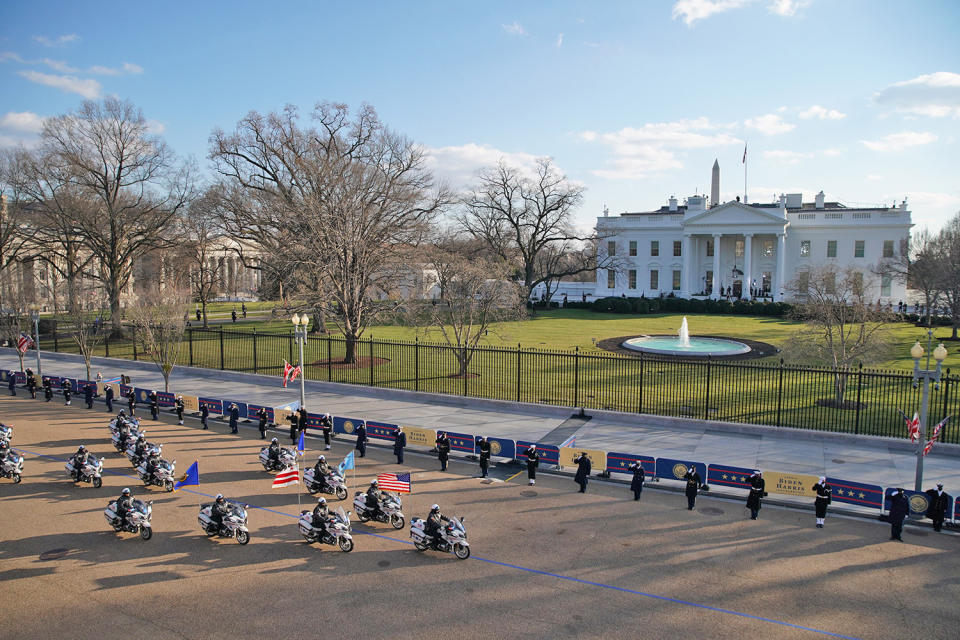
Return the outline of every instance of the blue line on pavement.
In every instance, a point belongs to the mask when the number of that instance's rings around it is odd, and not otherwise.
[[[860,640],[855,637],[778,620],[708,605],[640,591],[628,588],[578,578],[476,556],[470,556],[474,560],[527,573],[545,576],[598,588],[612,590],[662,601],[744,618],[846,640]],[[410,541],[371,532],[356,531],[361,534],[404,544],[413,545]],[[66,459],[16,448],[11,449],[15,451],[66,463]],[[246,505],[253,508],[298,520],[300,515],[294,515],[255,505]],[[210,498],[212,495],[188,489],[182,488],[177,490]],[[124,473],[104,470],[108,473],[125,477],[137,478]]]

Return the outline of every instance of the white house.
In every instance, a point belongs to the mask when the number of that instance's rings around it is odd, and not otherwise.
[[[784,194],[774,203],[719,202],[719,164],[714,163],[711,201],[704,195],[689,196],[682,205],[672,196],[667,205],[655,210],[610,216],[606,210],[597,220],[597,234],[602,238],[601,251],[618,256],[619,269],[598,269],[595,296],[649,297],[672,294],[679,297],[769,297],[775,300],[785,299],[785,285],[814,267],[833,263],[839,268],[851,267],[863,273],[869,287],[866,298],[896,303],[906,299],[906,284],[886,276],[874,276],[872,270],[883,258],[894,257],[901,249],[901,241],[910,237],[911,215],[904,200],[898,207],[852,208],[837,202],[826,202],[822,190],[812,202],[802,202],[802,194]]]

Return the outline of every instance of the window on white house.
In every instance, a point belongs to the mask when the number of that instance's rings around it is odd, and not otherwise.
[[[637,270],[628,270],[628,285],[629,289],[637,289]]]
[[[607,270],[607,287],[611,289],[615,288],[616,284],[616,273],[612,270]]]
[[[800,257],[809,257],[811,250],[811,240],[802,240],[800,243]]]
[[[659,270],[650,270],[650,287],[653,291],[659,289]]]

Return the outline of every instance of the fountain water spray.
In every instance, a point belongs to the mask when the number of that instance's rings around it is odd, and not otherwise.
[[[678,332],[679,338],[679,346],[683,348],[690,348],[690,341],[688,325],[687,319],[688,318],[684,317]]]

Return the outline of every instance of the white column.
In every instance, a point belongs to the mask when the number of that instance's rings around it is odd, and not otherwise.
[[[690,235],[684,235],[682,252],[683,252],[682,260],[683,264],[682,271],[681,294],[685,289],[688,299],[693,291],[692,284],[692,280],[690,275],[692,259],[692,243]]]
[[[722,235],[720,234],[713,234],[714,254],[713,277],[711,296],[715,299],[719,299],[721,296],[720,289],[720,243]]]
[[[786,269],[785,264],[785,233],[778,233],[777,256],[777,269],[776,280],[777,286],[774,292],[776,301],[782,301],[784,294],[784,288],[786,284],[785,273]]]
[[[745,277],[745,281],[742,288],[742,297],[748,300],[752,299],[751,291],[752,281],[752,242],[753,234],[745,234],[745,245],[744,249],[745,253],[745,262],[744,267]]]

